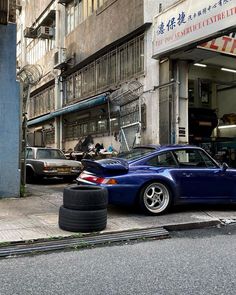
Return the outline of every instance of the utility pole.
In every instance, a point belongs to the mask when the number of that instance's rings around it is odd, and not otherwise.
[[[22,103],[22,125],[21,148],[21,196],[24,196],[25,192],[26,178],[26,155],[27,139],[27,135],[28,107],[28,103],[29,103],[31,87],[37,84],[41,79],[43,75],[43,73],[42,69],[40,65],[25,65],[17,74],[17,75],[19,79],[22,84],[22,89],[23,89],[21,97]]]

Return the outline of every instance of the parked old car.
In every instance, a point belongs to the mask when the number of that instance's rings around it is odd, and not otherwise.
[[[121,154],[116,158],[97,160],[99,161],[86,160],[82,160],[84,170],[77,179],[78,184],[98,185],[108,188],[109,197],[109,203],[114,204],[138,204],[141,209],[146,213],[154,215],[160,214],[167,211],[171,205],[196,203],[217,204],[236,203],[236,169],[231,169],[224,163],[221,167],[203,148],[187,145],[174,145],[170,146],[145,146],[135,148],[129,152]]]
[[[60,149],[53,148],[31,147],[27,147],[26,154],[26,182],[30,183],[36,180],[42,179],[44,177],[63,177],[67,181],[71,182],[78,176],[81,171],[82,167],[81,162],[78,161],[68,160]]]

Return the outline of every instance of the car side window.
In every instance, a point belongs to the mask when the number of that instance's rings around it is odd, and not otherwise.
[[[26,156],[27,159],[33,159],[33,150],[31,149],[27,149]]]
[[[206,167],[211,168],[218,168],[218,167],[210,157],[202,151],[200,151],[200,155],[201,155],[206,165]]]
[[[216,167],[216,166],[212,160],[205,155],[202,151],[195,149],[186,149],[181,150],[177,150],[173,152],[173,153],[176,158],[178,162],[180,167],[193,168],[201,168],[212,167]]]
[[[177,166],[176,162],[173,157],[171,153],[169,152],[165,153],[163,153],[156,156],[148,160],[146,164],[151,166],[160,167],[173,167]]]
[[[199,167],[199,165],[201,165],[202,160],[197,150],[189,149],[181,149],[183,150],[179,150],[173,151],[173,153],[176,158],[178,162],[180,167],[184,167],[189,168]]]

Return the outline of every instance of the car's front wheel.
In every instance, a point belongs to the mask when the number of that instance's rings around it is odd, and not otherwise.
[[[30,184],[35,182],[35,174],[33,170],[29,167],[26,167],[26,183],[29,183]]]
[[[144,213],[151,215],[156,215],[161,214],[167,211],[169,208],[171,204],[172,198],[170,189],[164,184],[160,182],[152,182],[142,188],[142,189],[139,196],[139,203],[140,207]]]

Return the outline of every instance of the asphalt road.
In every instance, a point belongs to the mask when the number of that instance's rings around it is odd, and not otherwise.
[[[141,242],[133,244],[127,244],[88,249],[25,257],[12,258],[0,260],[1,277],[0,294],[8,295],[29,294],[89,294],[158,294],[162,295],[177,294],[205,294],[209,295],[236,294],[236,225],[228,225],[228,227],[171,233],[172,239]]]

